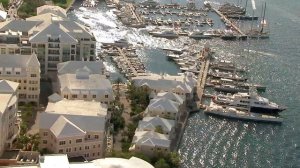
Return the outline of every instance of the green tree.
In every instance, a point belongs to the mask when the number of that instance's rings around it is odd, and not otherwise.
[[[116,99],[119,100],[120,96],[120,84],[122,83],[122,79],[119,77],[115,80],[114,84],[115,82],[117,85],[117,92]]]
[[[164,161],[166,160],[162,158],[158,160],[154,165],[155,168],[170,168],[170,167],[166,161]]]
[[[171,167],[176,168],[180,166],[180,158],[178,153],[176,152],[170,152],[167,157],[167,161],[170,163]]]
[[[155,127],[155,132],[163,134],[163,129],[161,125],[159,125]]]

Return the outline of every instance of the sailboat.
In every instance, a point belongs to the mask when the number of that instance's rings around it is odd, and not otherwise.
[[[247,34],[249,38],[254,38],[265,39],[269,38],[269,33],[264,31],[265,27],[267,26],[267,22],[265,18],[266,7],[266,3],[265,2],[263,9],[263,16],[258,29],[251,29],[249,33]]]

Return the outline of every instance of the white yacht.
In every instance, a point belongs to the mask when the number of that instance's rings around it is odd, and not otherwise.
[[[210,106],[207,107],[204,111],[206,114],[233,119],[250,121],[261,122],[273,123],[277,124],[281,124],[283,120],[282,118],[277,117],[268,115],[260,114],[249,112],[239,110],[236,108],[229,107],[225,107],[225,108],[212,102],[211,102]]]
[[[261,113],[276,114],[286,109],[285,107],[280,106],[275,103],[271,102],[266,98],[257,95],[257,93],[250,91],[250,95],[249,93],[237,93],[233,95],[227,94],[229,95],[220,95],[213,97],[213,102],[217,103],[218,104],[224,105],[236,108],[239,110],[245,110],[250,112]]]
[[[197,40],[198,39],[210,39],[213,37],[209,36],[203,34],[205,33],[198,31],[194,31],[196,32],[192,32],[188,35],[189,37]]]
[[[171,30],[166,30],[162,31],[149,32],[152,36],[157,37],[161,37],[171,39],[178,38],[179,36],[178,34]]]

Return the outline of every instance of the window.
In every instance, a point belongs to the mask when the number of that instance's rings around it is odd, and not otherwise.
[[[85,150],[88,150],[89,148],[89,146],[85,146]]]
[[[47,144],[47,140],[43,140],[43,144]]]
[[[100,152],[98,152],[97,155],[100,156]]]
[[[63,149],[59,149],[59,153],[63,153]]]
[[[71,152],[71,148],[67,148],[66,151],[67,152]]]
[[[93,148],[96,148],[96,145],[93,145]]]
[[[83,95],[83,98],[87,98],[87,95]]]
[[[96,95],[91,96],[94,98],[96,98]]]
[[[100,148],[100,144],[98,144],[98,148]]]
[[[75,152],[77,150],[75,146],[74,149]]]
[[[99,135],[95,135],[95,139],[99,139]]]
[[[48,136],[48,132],[44,132],[43,134],[44,136]]]
[[[7,71],[6,74],[8,74],[8,75],[12,73],[9,71]]]
[[[24,90],[26,90],[26,87],[24,87]]]
[[[25,81],[24,79],[24,83],[27,83],[26,79]]]
[[[61,141],[60,140],[59,145],[65,145],[66,144],[65,141]]]
[[[88,139],[90,139],[90,135],[88,135]]]
[[[108,95],[105,95],[105,98],[108,98]]]
[[[83,148],[79,147],[79,151],[80,150]]]
[[[31,77],[37,77],[37,75],[35,74],[31,74]]]
[[[73,141],[69,140],[69,144],[73,143],[71,142]]]
[[[16,75],[20,75],[20,72],[16,72]]]
[[[68,99],[68,95],[64,95],[64,98]]]
[[[82,139],[76,139],[76,143],[81,143],[82,141]]]
[[[72,95],[72,98],[77,98],[77,95]]]

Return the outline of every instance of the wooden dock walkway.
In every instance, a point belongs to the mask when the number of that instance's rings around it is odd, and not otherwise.
[[[200,72],[198,77],[197,86],[197,90],[196,88],[197,92],[198,100],[196,103],[197,105],[197,109],[199,109],[200,108],[202,103],[202,99],[204,91],[207,75],[209,68],[210,62],[210,58],[208,57],[203,61],[203,65],[201,67]],[[199,57],[202,58],[204,58],[203,52],[201,52]],[[208,54],[209,56],[209,53]]]
[[[229,25],[236,30],[241,36],[245,36],[247,35],[243,32],[233,23],[224,15],[218,10],[215,8],[211,8],[214,12],[220,16],[220,18],[224,20],[224,22],[229,23],[227,24],[231,24]]]
[[[117,47],[117,49],[119,53],[119,54],[127,64],[129,68],[130,67],[131,70],[134,76],[138,76],[138,73],[131,63],[128,59],[127,57],[121,48]]]
[[[127,5],[132,15],[133,17],[134,15],[134,17],[137,21],[139,23],[143,23],[143,19],[139,16],[141,15],[136,14],[134,5],[130,3],[127,3]]]

